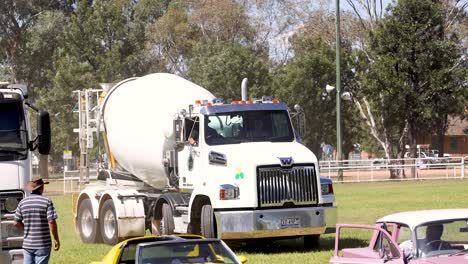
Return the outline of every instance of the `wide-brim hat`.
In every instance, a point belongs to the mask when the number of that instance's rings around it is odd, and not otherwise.
[[[29,181],[27,185],[27,189],[30,191],[33,191],[38,189],[45,184],[49,184],[49,182],[45,181],[43,181],[43,179],[39,177],[35,177],[30,181]]]

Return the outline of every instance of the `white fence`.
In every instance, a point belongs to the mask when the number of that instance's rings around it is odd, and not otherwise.
[[[335,160],[327,161],[320,161],[320,171],[321,175],[332,179],[339,182],[338,175],[340,169],[343,174],[342,182],[362,182],[385,181],[420,180],[449,179],[460,179],[465,178],[465,168],[468,166],[467,161],[467,157],[454,157],[452,158],[440,158],[412,159],[408,158],[404,159],[384,159],[362,160],[343,160],[339,162]],[[400,175],[396,178],[391,178],[391,170]]]
[[[468,157],[453,157],[455,158],[433,159],[392,159],[354,160],[343,160],[339,162],[335,160],[327,161],[319,161],[321,175],[329,178],[336,182],[338,181],[338,173],[341,169],[343,173],[343,180],[340,182],[365,182],[388,181],[424,180],[447,179],[460,179],[465,178],[465,172],[468,165]],[[80,192],[84,185],[80,179],[79,170],[63,171],[63,194],[76,192]],[[390,178],[390,170],[395,170],[400,172],[401,178]],[[96,169],[90,169],[90,180],[95,180],[97,177]]]
[[[63,193],[65,194],[69,193],[80,192],[83,184],[85,180],[80,178],[80,171],[78,170],[71,170],[67,171],[67,170],[63,172]],[[89,175],[89,179],[92,180],[96,180],[97,178],[97,173],[96,169],[90,169]]]

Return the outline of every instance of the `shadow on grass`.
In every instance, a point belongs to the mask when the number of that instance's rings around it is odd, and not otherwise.
[[[333,251],[335,246],[335,241],[334,237],[322,237],[320,240],[320,247],[316,248],[308,249],[304,247],[304,242],[302,238],[295,238],[278,240],[268,239],[253,239],[241,242],[233,241],[224,241],[235,251],[249,253],[261,253],[265,254],[288,253],[296,252],[297,253],[316,252],[327,251]],[[367,247],[369,242],[370,241],[353,238],[342,238],[340,242],[340,249],[345,248],[350,248]]]

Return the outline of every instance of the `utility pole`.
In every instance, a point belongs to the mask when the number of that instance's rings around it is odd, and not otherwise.
[[[341,162],[342,158],[342,141],[341,136],[342,138],[341,127],[341,47],[340,24],[340,1],[336,0],[336,22],[335,20],[336,28],[336,90],[336,122],[337,144],[337,156],[338,166],[341,167],[342,166]],[[338,181],[343,181],[343,170],[340,168],[338,171]]]

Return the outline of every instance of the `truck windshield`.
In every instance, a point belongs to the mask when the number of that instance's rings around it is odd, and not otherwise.
[[[205,140],[208,145],[212,145],[235,144],[249,142],[290,142],[294,140],[294,135],[287,111],[280,111],[247,111],[241,112],[219,113],[205,116]]]
[[[15,101],[7,101],[7,102],[0,100],[0,160],[3,161],[8,160],[25,159],[27,155],[27,138],[25,122],[21,102]]]

